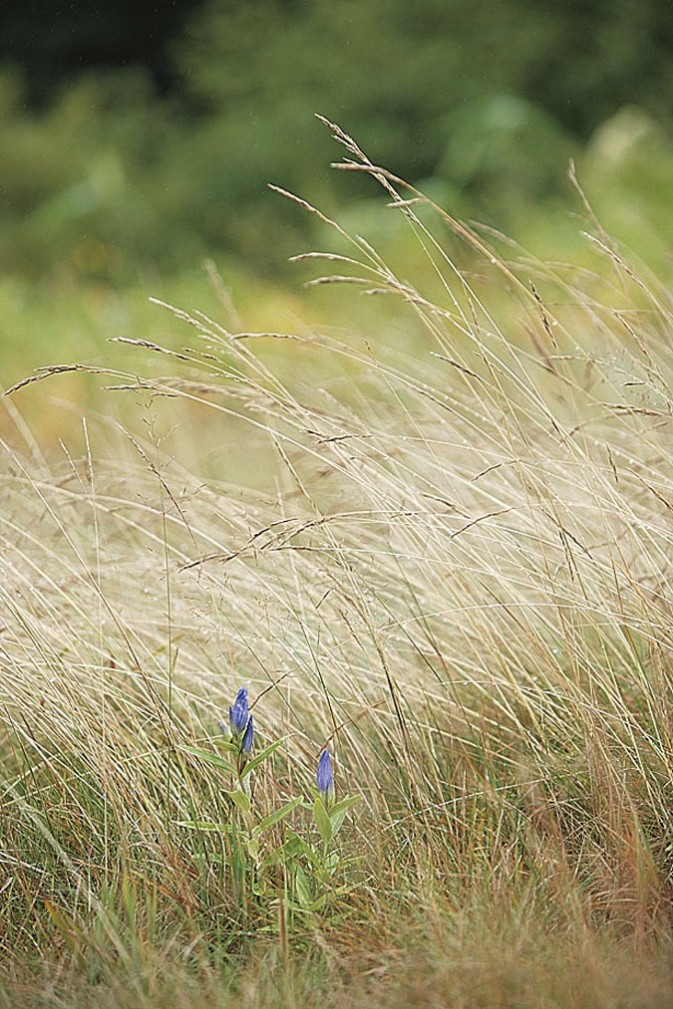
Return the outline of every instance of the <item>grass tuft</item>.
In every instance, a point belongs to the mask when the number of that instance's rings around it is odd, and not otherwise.
[[[197,313],[178,310],[180,348],[126,338],[170,372],[105,370],[104,379],[141,402],[144,422],[86,437],[83,455],[44,459],[8,445],[2,474],[0,692],[2,960],[7,970],[0,1006],[363,1006],[375,999],[391,1006],[655,1008],[671,997],[672,620],[671,297],[666,287],[629,259],[599,228],[592,237],[596,270],[538,262],[491,233],[460,223],[367,157],[345,133],[332,126],[348,157],[339,167],[371,175],[424,249],[425,273],[418,282],[397,277],[365,240],[336,225],[325,249],[299,258],[344,272],[316,282],[356,284],[367,294],[397,299],[396,325],[373,334],[239,332]],[[250,775],[251,792],[216,760],[230,703],[242,683],[248,684],[258,747],[284,740]],[[321,810],[313,806],[316,761],[327,744],[333,757],[336,793]],[[331,860],[329,805],[348,794],[362,797],[344,816]],[[303,842],[323,852],[321,865],[297,874]],[[249,814],[268,824],[259,852],[250,842]],[[235,450],[247,457],[248,489],[230,468]],[[468,246],[460,261],[448,251],[458,241]],[[242,837],[252,860],[240,869]]]

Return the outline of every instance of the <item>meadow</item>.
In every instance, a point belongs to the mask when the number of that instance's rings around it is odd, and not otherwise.
[[[369,159],[349,136],[332,128],[345,153],[342,171],[369,176],[415,245],[398,272],[370,243],[296,197],[297,211],[321,219],[326,245],[301,256],[296,269],[318,289],[310,320],[286,302],[284,325],[258,330],[254,304],[239,313],[214,269],[202,312],[165,291],[113,321],[122,342],[106,344],[104,360],[75,345],[34,375],[13,377],[3,401],[2,534],[0,897],[3,1007],[357,1007],[372,1005],[462,1009],[661,1009],[673,994],[671,931],[673,770],[671,389],[673,300],[661,262],[656,273],[607,235],[577,183],[583,250],[576,262],[536,258],[502,235],[460,221]],[[360,295],[356,327],[330,308]],[[96,392],[83,413],[80,383]],[[63,422],[61,445],[46,433]],[[327,751],[335,784],[324,775]]]

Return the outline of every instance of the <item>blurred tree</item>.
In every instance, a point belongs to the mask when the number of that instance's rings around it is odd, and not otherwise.
[[[661,123],[673,117],[673,0],[557,0],[338,0],[98,0],[95,5],[36,0],[29,4],[0,5],[0,63],[24,67],[24,93],[9,74],[0,75],[0,104],[4,132],[0,155],[1,222],[0,260],[35,264],[73,253],[85,232],[107,247],[173,262],[219,247],[274,269],[303,242],[296,233],[308,220],[285,202],[266,194],[269,180],[295,191],[329,211],[340,184],[361,204],[373,189],[371,179],[330,175],[324,167],[340,154],[312,113],[322,112],[354,135],[372,158],[413,182],[430,183],[464,214],[477,207],[506,229],[515,223],[526,200],[542,201],[563,191],[566,157],[603,122],[626,104],[637,104]],[[25,111],[26,96],[47,106],[37,114]],[[668,159],[666,144],[656,148]]]
[[[411,5],[407,0],[260,0],[242,5],[225,0],[211,0],[191,23],[189,33],[177,46],[177,57],[183,73],[182,89],[195,108],[222,122],[235,123],[237,132],[247,125],[251,134],[273,134],[277,168],[290,168],[295,178],[297,165],[313,153],[316,130],[303,128],[314,112],[323,112],[366,139],[371,156],[394,165],[402,173],[415,178],[431,173],[443,151],[445,117],[465,102],[481,96],[523,90],[530,67],[540,59],[541,40],[549,44],[549,18],[538,13],[529,0],[510,0],[506,4],[465,0],[426,0]]]
[[[203,3],[198,0],[99,0],[95,3],[69,3],[62,0],[31,0],[27,3],[0,3],[0,64],[19,69],[24,81],[24,95],[32,105],[42,105],[50,101],[61,87],[92,67],[121,67],[142,65],[149,70],[158,88],[165,92],[174,82],[174,74],[167,49],[167,41],[179,32],[189,15]]]
[[[530,67],[524,92],[529,99],[542,106],[560,122],[585,140],[604,119],[626,104],[638,104],[657,118],[670,121],[673,116],[673,3],[669,0],[613,0],[609,5],[600,0],[564,0],[560,3],[535,5],[540,13],[542,9],[550,27],[549,41],[540,60]]]
[[[478,5],[465,0],[237,0],[99,0],[93,3],[67,3],[63,0],[36,0],[23,4],[0,3],[0,65],[18,67],[25,76],[25,95],[32,101],[48,102],[59,86],[92,67],[145,66],[160,91],[186,89],[194,110],[210,108],[224,99],[289,99],[299,86],[312,86],[336,108],[353,105],[356,91],[361,103],[386,116],[394,108],[397,121],[412,122],[433,103],[438,112],[467,98],[503,91],[520,95],[542,107],[579,136],[587,137],[597,124],[626,103],[637,103],[659,118],[673,115],[673,12],[671,0],[614,0],[608,5],[601,0],[482,0]],[[417,132],[427,139],[426,123],[421,118]],[[179,72],[172,57],[178,51]]]
[[[182,92],[202,121],[188,148],[171,152],[172,174],[190,174],[194,182],[192,204],[214,240],[260,259],[261,221],[256,208],[262,203],[264,222],[282,237],[265,245],[273,259],[296,248],[297,209],[263,198],[268,180],[278,183],[329,209],[335,186],[345,185],[350,197],[373,192],[372,180],[350,177],[346,180],[318,168],[340,156],[326,130],[312,118],[319,111],[336,121],[363,143],[370,158],[412,181],[434,176],[438,170],[452,172],[464,156],[446,151],[452,131],[457,127],[466,141],[475,137],[466,120],[493,96],[523,92],[529,72],[551,40],[549,17],[532,9],[529,0],[475,4],[470,0],[426,0],[411,5],[407,0],[259,0],[245,4],[209,0],[176,47],[176,57],[183,73]],[[553,158],[557,177],[562,177],[565,157],[558,158],[562,138],[532,160],[527,173],[538,178],[535,189],[542,192],[554,174],[549,165]],[[521,130],[528,130],[527,151],[533,146],[533,126],[522,122],[521,102],[505,131],[511,155],[510,188],[515,188],[518,165],[512,161]],[[482,191],[494,175],[493,167],[473,173],[458,170],[461,185]],[[505,104],[491,106],[491,120]],[[501,131],[500,154],[505,142]]]
[[[189,159],[197,184],[194,198],[215,239],[251,253],[259,238],[254,209],[269,179],[328,206],[330,193],[315,166],[336,156],[328,137],[312,121],[312,112],[323,112],[363,142],[370,157],[412,181],[438,176],[490,209],[506,228],[519,210],[524,193],[539,200],[565,187],[564,171],[568,155],[575,152],[572,138],[586,138],[598,123],[626,102],[641,101],[662,117],[670,112],[673,78],[671,0],[616,0],[609,8],[597,0],[570,0],[554,5],[536,0],[417,0],[247,0],[208,0],[175,46],[183,97],[205,126],[195,133],[190,152],[174,152],[186,171]],[[348,193],[366,192],[367,180],[348,178]],[[653,82],[670,80],[663,92]],[[272,220],[265,200],[267,224]]]

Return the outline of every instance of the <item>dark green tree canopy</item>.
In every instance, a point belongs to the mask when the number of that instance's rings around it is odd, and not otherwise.
[[[176,83],[169,51],[169,41],[179,34],[188,19],[201,4],[192,0],[98,0],[94,3],[53,0],[31,0],[27,3],[0,3],[0,63],[18,68],[23,74],[26,94],[31,104],[44,105],[64,85],[91,68],[109,68],[142,65],[148,69],[160,90],[169,90]]]
[[[465,99],[504,90],[534,102],[579,136],[587,136],[596,125],[625,103],[638,103],[659,118],[673,116],[673,7],[670,0],[614,0],[609,6],[599,0],[563,0],[558,4],[533,0],[415,0],[190,0],[97,0],[96,4],[38,0],[28,4],[0,4],[0,63],[22,69],[31,101],[46,102],[59,86],[93,67],[146,66],[160,90],[188,95],[197,108],[238,102],[254,108],[256,100],[287,104],[311,87],[315,98],[328,98],[335,115],[362,106],[381,117],[381,134],[390,128],[389,119],[427,138],[428,114],[435,118]]]
[[[673,123],[673,0],[558,0],[210,0],[99,0],[94,4],[36,0],[32,3],[0,5],[0,102],[4,133],[0,165],[7,258],[14,261],[21,246],[27,263],[60,242],[67,248],[86,232],[140,255],[194,256],[199,246],[228,249],[259,263],[269,254],[275,263],[296,249],[296,209],[267,194],[270,180],[328,208],[340,182],[356,200],[372,191],[366,179],[332,177],[324,168],[337,154],[328,134],[313,118],[317,111],[336,121],[363,143],[370,157],[413,182],[433,185],[435,194],[459,213],[477,212],[502,227],[510,226],[526,200],[554,199],[567,190],[564,167],[601,124],[627,106],[634,106],[646,133],[650,122]]]

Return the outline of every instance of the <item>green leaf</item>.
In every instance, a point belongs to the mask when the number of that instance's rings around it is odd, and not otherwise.
[[[304,855],[313,866],[318,866],[322,860],[321,856],[315,851],[313,847],[300,836],[292,831],[288,831],[288,837],[284,844],[279,849],[281,853],[294,858],[300,855]]]
[[[223,750],[235,756],[237,756],[239,752],[239,747],[228,739],[218,738],[213,740],[214,745]]]
[[[244,812],[249,812],[251,804],[249,797],[242,789],[231,791],[225,791],[225,793],[234,804]]]
[[[290,899],[288,899],[285,905],[288,911],[291,911],[293,915],[303,915],[307,917],[313,913],[313,907],[306,908],[297,902]],[[273,906],[277,906],[277,901]]]
[[[296,894],[299,904],[304,908],[310,907],[313,902],[309,881],[304,871],[298,864],[295,869],[295,884]]]
[[[332,838],[334,838],[342,827],[348,809],[360,800],[360,796],[354,796],[350,797],[346,797],[337,803],[328,812],[332,830]]]
[[[332,838],[332,825],[324,804],[322,799],[319,795],[314,802],[313,811],[313,819],[325,846],[328,846]]]
[[[346,810],[350,808],[358,802],[361,801],[362,796],[346,796],[331,807],[329,811],[331,816],[334,812],[339,812],[343,809]]]
[[[322,908],[326,904],[328,899],[324,894],[311,900],[309,904],[304,905],[299,901],[288,901],[288,905],[293,911],[308,915],[314,913]]]
[[[275,741],[268,746],[253,758],[247,762],[241,773],[241,777],[242,779],[246,777],[258,766],[272,754],[284,742],[284,738]]]
[[[234,766],[217,754],[194,747],[188,746],[182,746],[178,748],[184,752],[192,754],[221,769],[226,770],[235,774],[237,773],[235,766]]]
[[[248,853],[253,860],[257,860],[259,853],[259,840],[255,837],[249,837],[246,842]]]
[[[326,857],[324,863],[325,867],[332,875],[341,863],[341,860],[337,851],[330,851]]]
[[[253,833],[256,836],[268,829],[283,819],[299,805],[302,800],[298,797],[293,799],[261,820],[254,828]]]
[[[190,829],[206,831],[228,831],[230,826],[229,824],[220,823],[209,821],[202,821],[193,820],[189,821],[177,821],[174,825]]]

